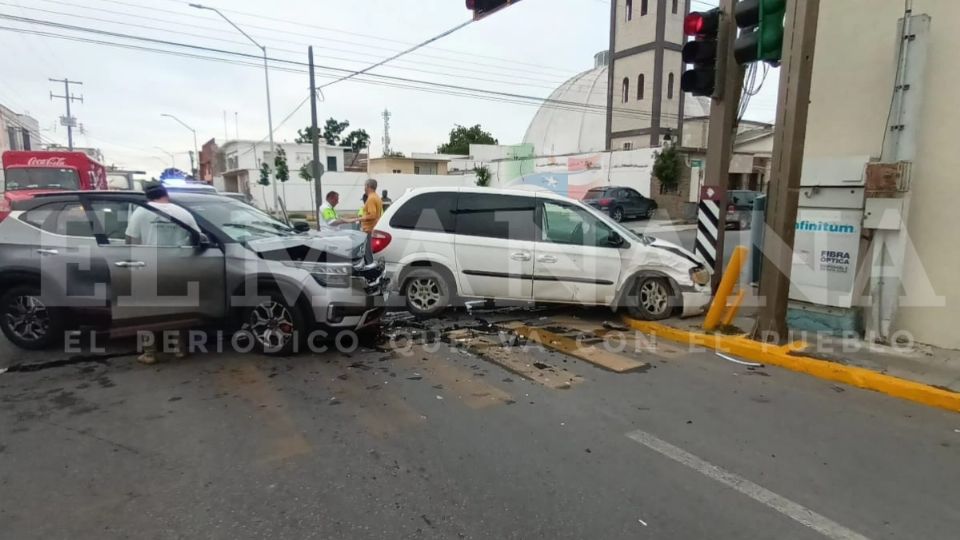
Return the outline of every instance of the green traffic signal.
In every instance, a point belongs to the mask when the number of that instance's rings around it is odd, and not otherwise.
[[[786,9],[786,0],[760,0],[760,8],[759,23],[757,31],[759,34],[757,55],[759,60],[764,60],[770,62],[778,62],[782,56],[782,48],[784,33],[784,20]]]
[[[736,4],[735,19],[740,32],[735,42],[735,58],[739,64],[747,64],[759,61],[766,61],[772,63],[778,63],[782,56],[782,47],[784,31],[784,20],[786,9],[786,0],[742,0]]]

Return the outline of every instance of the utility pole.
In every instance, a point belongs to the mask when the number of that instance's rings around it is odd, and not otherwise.
[[[76,120],[71,114],[71,102],[76,101],[83,102],[83,96],[76,97],[71,94],[70,88],[70,84],[81,85],[84,83],[77,81],[71,81],[68,79],[55,79],[49,78],[50,82],[64,83],[64,95],[56,95],[50,92],[50,99],[64,99],[66,106],[66,116],[61,118],[61,125],[67,126],[68,140],[68,148],[71,152],[74,148],[73,143],[73,128],[77,125]]]
[[[715,266],[713,270],[713,291],[717,288],[724,269],[724,239],[726,227],[726,187],[728,183],[730,162],[740,99],[745,70],[734,58],[734,46],[737,30],[734,14],[736,0],[722,0],[720,4],[721,12],[717,37],[717,58],[716,71],[721,77],[712,98],[708,137],[705,176],[703,185],[716,187],[720,193]]]
[[[787,0],[786,18],[783,45],[783,64],[781,68],[773,152],[771,168],[763,250],[764,263],[761,271],[759,294],[764,303],[760,310],[753,333],[754,339],[784,343],[787,338],[786,314],[789,294],[796,221],[812,72],[820,0]]]
[[[314,62],[313,47],[309,45],[308,50],[309,71],[311,114],[311,131],[312,153],[313,154],[311,174],[315,183],[314,189],[317,195],[316,202],[318,205],[323,192],[321,181],[322,172],[321,171],[319,149],[319,139],[320,137],[318,125],[317,102],[317,91],[315,83]],[[319,213],[317,216],[317,225],[319,230],[320,218]],[[312,209],[316,214],[318,210],[316,207]]]

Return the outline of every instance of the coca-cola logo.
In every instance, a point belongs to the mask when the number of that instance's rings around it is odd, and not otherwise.
[[[28,160],[27,165],[33,167],[61,167],[66,166],[66,159],[63,157],[56,157],[42,158],[32,157]]]

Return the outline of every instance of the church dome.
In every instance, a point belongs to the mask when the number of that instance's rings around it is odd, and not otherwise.
[[[523,142],[533,145],[536,155],[559,155],[602,151],[606,149],[606,117],[608,78],[608,52],[604,51],[595,55],[595,67],[571,78],[559,86],[540,107],[527,129]],[[684,114],[686,118],[709,116],[710,100],[706,98],[686,96],[684,102]]]

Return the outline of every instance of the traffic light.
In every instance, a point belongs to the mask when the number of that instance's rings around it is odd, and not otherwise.
[[[698,96],[712,96],[715,90],[717,53],[717,39],[721,13],[720,8],[704,12],[691,12],[685,18],[683,24],[684,34],[695,38],[685,43],[681,51],[682,61],[687,64],[692,64],[692,69],[686,71],[681,75],[680,84],[682,90]]]
[[[759,61],[766,61],[774,65],[778,64],[782,56],[782,47],[784,32],[784,20],[786,9],[786,0],[741,0],[736,4],[735,15],[736,23],[740,31],[735,43],[734,55],[737,62],[742,65]]]
[[[474,12],[474,19],[475,21],[493,13],[493,12],[519,0],[466,0],[466,5],[468,9]]]

